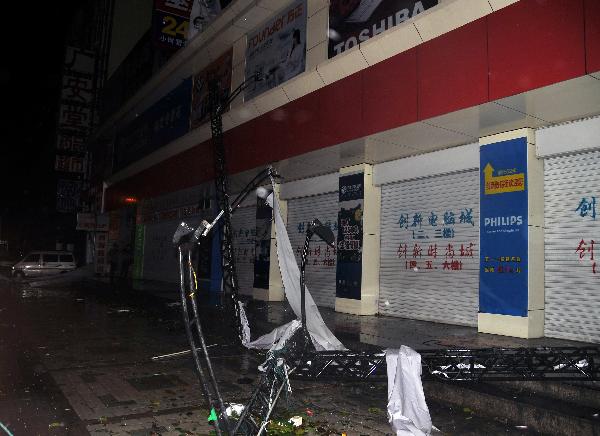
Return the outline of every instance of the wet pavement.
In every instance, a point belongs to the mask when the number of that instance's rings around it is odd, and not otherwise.
[[[178,307],[172,300],[124,287],[115,289],[101,282],[82,282],[73,286],[59,285],[36,287],[27,284],[15,285],[0,277],[0,422],[15,435],[209,435],[211,427],[207,423],[208,411],[189,358],[153,362],[151,357],[185,350],[187,345]],[[383,383],[349,383],[303,382],[292,380],[292,396],[276,410],[276,419],[283,422],[293,415],[304,416],[303,434],[385,435],[391,433],[386,414],[387,386]],[[261,357],[232,346],[223,325],[223,315],[216,309],[207,306],[204,311],[205,326],[215,366],[225,400],[243,404],[248,398],[256,380]],[[510,435],[535,433],[478,416],[468,406],[457,410],[433,401],[428,401],[434,425],[445,435]],[[377,336],[372,333],[383,327],[379,318],[372,317],[376,326],[371,326],[363,319],[325,311],[325,318],[347,346],[368,348],[365,338]],[[249,312],[251,324],[263,331],[292,317],[282,304],[271,306],[251,304]],[[457,327],[450,336],[419,337],[420,344],[407,343],[416,348],[436,345],[441,340],[469,340],[472,329]],[[405,334],[419,325],[407,323]],[[383,339],[392,342],[397,338],[386,335]]]

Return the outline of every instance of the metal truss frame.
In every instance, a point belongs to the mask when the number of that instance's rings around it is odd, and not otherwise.
[[[591,381],[600,380],[600,347],[539,347],[537,348],[501,348],[418,350],[421,356],[423,379],[439,379],[449,381],[496,381],[529,380],[547,381],[586,380]],[[385,353],[360,353],[349,351],[341,352],[321,352],[307,353],[297,367],[293,378],[316,380],[356,380],[387,381],[387,369]]]

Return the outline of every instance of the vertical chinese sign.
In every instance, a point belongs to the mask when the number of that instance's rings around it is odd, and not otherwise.
[[[56,207],[57,211],[66,213],[78,211],[82,184],[86,170],[86,152],[85,143],[92,127],[94,114],[93,109],[95,88],[94,86],[95,56],[92,52],[73,47],[66,47],[58,119],[55,165],[55,169],[58,173]]]
[[[364,198],[364,172],[341,176],[339,180],[339,200],[338,223],[337,252],[336,287],[336,297],[361,300],[362,268],[363,222]]]
[[[482,145],[480,149],[480,266],[480,312],[494,314],[518,316],[527,316],[528,310],[528,210],[527,175],[527,139],[524,137]]]
[[[576,246],[575,253],[580,264],[588,264],[592,274],[598,274],[600,268],[598,268],[594,254],[594,250],[597,243],[592,232],[586,231],[587,235],[583,235],[576,240],[574,246]],[[595,223],[597,215],[596,210],[597,198],[593,195],[580,197],[577,207],[574,211],[578,217],[579,222],[583,221]]]

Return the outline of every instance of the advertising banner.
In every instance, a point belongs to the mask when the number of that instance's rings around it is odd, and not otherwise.
[[[340,298],[361,299],[362,265],[363,223],[364,173],[363,172],[339,177],[339,202],[337,248],[336,293],[336,297]]]
[[[270,206],[266,205],[264,199],[258,198],[256,213],[256,229],[255,248],[254,271],[254,279],[253,288],[269,289],[270,250],[271,238],[271,232],[272,210]]]
[[[190,12],[192,5],[192,0],[156,0],[153,18],[154,40],[159,46],[176,50],[185,46],[189,23]]]
[[[231,0],[193,0],[193,4],[190,15],[190,24],[188,30],[188,41],[197,34],[203,32],[215,19],[230,2],[231,4]]]
[[[209,83],[214,80],[217,84],[221,98],[225,101],[229,96],[231,85],[232,59],[232,50],[230,50],[193,77],[192,104],[190,120],[190,128],[194,129],[209,121],[210,116],[209,97]]]
[[[175,15],[179,15],[185,17],[189,17],[192,6],[193,0],[155,0],[155,9],[159,10]]]
[[[393,27],[438,4],[438,0],[332,0],[330,4],[329,17],[329,42],[328,53],[330,58],[343,52]]]
[[[525,137],[484,145],[480,149],[480,288],[480,312],[485,313],[519,316],[526,316],[528,307],[528,205],[527,182],[527,141]]]
[[[246,63],[245,77],[248,81],[258,72],[263,79],[256,82],[245,90],[245,102],[266,91],[275,87],[305,71],[306,51],[306,33],[307,11],[306,0],[300,0],[292,4],[247,36]]]
[[[117,134],[115,145],[115,170],[121,169],[135,161],[188,132],[190,115],[192,81],[190,77],[144,112]]]
[[[188,29],[189,20],[188,18],[164,12],[159,10],[155,10],[154,15],[154,20],[155,40],[160,46],[176,49],[184,47],[186,43],[186,37]]]

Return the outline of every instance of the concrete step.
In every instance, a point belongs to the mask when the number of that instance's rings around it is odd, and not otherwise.
[[[592,381],[567,381],[563,382],[549,381],[511,381],[509,382],[490,382],[489,384],[503,390],[510,389],[522,395],[540,395],[550,399],[556,399],[583,406],[598,409],[600,410],[600,383]]]
[[[594,436],[600,436],[600,408],[595,406],[597,399],[587,404],[583,398],[577,398],[575,391],[571,392],[572,398],[576,398],[577,402],[565,400],[559,396],[559,392],[568,392],[569,388],[547,388],[552,396],[548,396],[536,387],[537,391],[523,389],[523,386],[515,385],[510,382],[484,383],[455,383],[439,381],[425,381],[424,386],[426,398],[456,407],[467,408],[477,415],[491,418],[518,426],[525,426],[529,429],[544,435],[561,436],[587,435]]]

